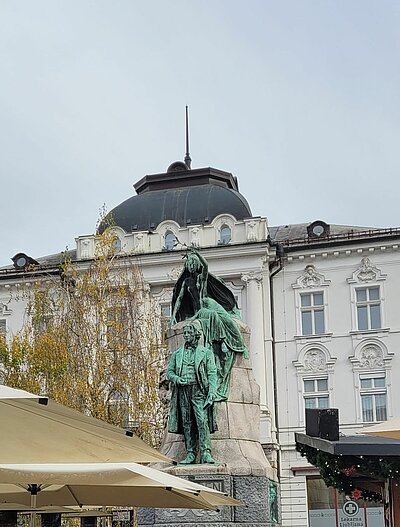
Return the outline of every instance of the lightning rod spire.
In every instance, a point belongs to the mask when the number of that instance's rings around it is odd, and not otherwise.
[[[189,124],[188,111],[188,107],[186,104],[186,152],[184,160],[185,164],[187,165],[190,170],[191,168],[191,164],[192,160],[190,156],[189,149]]]

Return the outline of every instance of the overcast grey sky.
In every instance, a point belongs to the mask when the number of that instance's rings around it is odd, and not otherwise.
[[[36,258],[74,246],[74,237],[93,232],[100,208],[104,202],[109,210],[134,193],[132,185],[144,175],[164,171],[171,162],[184,157],[184,104],[190,105],[192,167],[211,166],[235,173],[254,214],[268,217],[270,225],[306,222],[320,219],[332,223],[372,226],[399,226],[400,126],[400,1],[391,0],[0,0],[0,151],[1,199],[0,264],[10,264],[10,257],[21,250]]]

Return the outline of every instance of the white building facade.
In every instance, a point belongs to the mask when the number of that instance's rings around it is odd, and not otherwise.
[[[400,267],[399,241],[400,233],[393,229],[369,231],[351,228],[328,226],[322,222],[315,222],[325,229],[330,228],[330,233],[317,238],[308,236],[306,231],[301,238],[286,237],[281,228],[281,241],[286,244],[284,265],[273,281],[276,374],[278,438],[281,450],[280,471],[282,514],[282,526],[313,526],[309,519],[309,498],[310,482],[319,473],[295,451],[294,432],[303,432],[305,427],[305,408],[339,408],[340,432],[349,435],[358,432],[365,426],[388,419],[400,413],[399,393],[400,365],[398,350],[400,343],[399,295],[400,291],[399,271]]]

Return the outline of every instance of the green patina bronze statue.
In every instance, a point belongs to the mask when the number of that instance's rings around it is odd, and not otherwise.
[[[167,375],[172,384],[172,394],[168,427],[169,432],[185,435],[186,456],[180,464],[195,464],[198,450],[200,450],[200,462],[211,464],[215,463],[211,453],[211,443],[210,434],[217,430],[214,403],[217,386],[217,371],[213,351],[198,344],[202,332],[194,321],[185,325],[183,332],[185,344],[173,353],[168,366]]]
[[[239,313],[234,295],[222,281],[208,272],[208,266],[206,261],[195,249],[191,249],[186,259],[185,267],[175,286],[173,294],[171,326],[177,322],[189,319],[193,320],[197,319],[201,324],[204,336],[204,345],[213,350],[217,369],[217,389],[214,401],[222,401],[227,399],[229,387],[230,374],[236,353],[243,353],[244,357],[248,359],[248,352],[243,340],[237,321],[239,317]]]

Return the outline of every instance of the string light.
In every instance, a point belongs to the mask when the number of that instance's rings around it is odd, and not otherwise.
[[[333,487],[345,494],[351,495],[351,492],[359,490],[366,501],[377,502],[383,502],[382,494],[361,488],[360,479],[353,475],[357,472],[379,480],[383,480],[387,478],[393,478],[394,475],[400,473],[400,457],[392,457],[378,458],[375,456],[347,456],[342,454],[338,456],[333,455],[305,445],[297,443],[297,449],[302,456],[307,458],[310,463],[320,469],[321,476],[328,487]],[[400,486],[396,480],[395,486]]]

